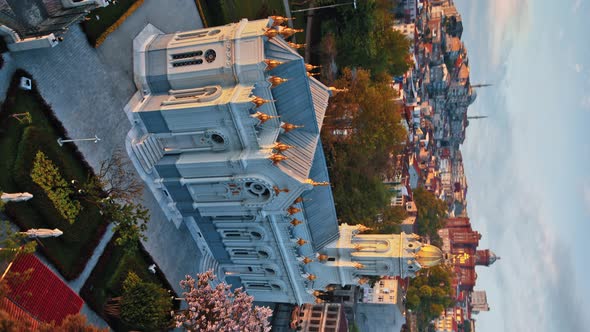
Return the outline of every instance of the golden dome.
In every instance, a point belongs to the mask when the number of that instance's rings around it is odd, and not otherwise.
[[[416,260],[422,268],[428,268],[433,267],[442,263],[444,259],[444,255],[442,251],[437,247],[428,244],[424,244],[420,249],[416,255]]]

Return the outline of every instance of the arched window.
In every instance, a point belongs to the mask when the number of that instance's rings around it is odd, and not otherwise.
[[[221,96],[222,92],[222,87],[218,85],[210,86],[199,88],[186,89],[178,90],[169,90],[170,97],[168,99],[161,102],[161,106],[172,105],[200,102],[209,102],[214,100]]]

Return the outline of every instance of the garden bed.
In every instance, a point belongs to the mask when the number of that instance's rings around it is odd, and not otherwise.
[[[265,18],[271,15],[285,15],[285,9],[282,0],[195,0],[201,14],[204,26],[217,26],[239,21],[241,18],[248,18],[249,20]]]
[[[81,201],[82,210],[72,225],[62,217],[44,191],[32,181],[30,174],[36,152],[41,151],[53,161],[66,181],[76,180],[83,183],[94,173],[74,144],[68,144],[61,147],[57,144],[57,139],[68,137],[65,129],[39,94],[34,83],[31,91],[22,90],[18,87],[21,76],[31,77],[31,75],[21,70],[16,70],[0,113],[0,177],[0,190],[7,192],[31,192],[35,197],[27,202],[9,203],[5,206],[6,215],[23,230],[34,228],[58,228],[65,233],[57,238],[40,239],[38,248],[55,266],[67,280],[73,280],[81,273],[105,231],[107,224],[96,207]],[[21,123],[10,115],[29,112],[33,123]]]
[[[131,328],[126,326],[118,319],[109,316],[104,313],[104,306],[109,298],[117,297],[122,295],[122,285],[129,272],[133,272],[139,276],[141,280],[159,285],[165,289],[171,290],[171,296],[176,296],[171,286],[167,281],[162,272],[156,267],[156,274],[152,274],[147,268],[154,263],[152,258],[141,245],[137,249],[132,252],[127,252],[121,247],[116,245],[115,242],[117,235],[116,233],[113,238],[107,245],[95,268],[87,280],[80,292],[82,297],[91,308],[105,319],[114,330],[119,331],[127,331]],[[179,301],[175,301],[175,309],[178,309]]]
[[[105,7],[98,8],[92,11],[88,16],[89,20],[85,21],[81,23],[83,29],[89,42],[93,47],[97,47],[101,45],[110,33],[114,31],[134,12],[143,4],[144,0],[118,0],[116,4],[112,4]]]

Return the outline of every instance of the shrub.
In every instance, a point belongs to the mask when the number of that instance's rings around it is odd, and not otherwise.
[[[61,175],[59,170],[51,160],[49,160],[43,152],[38,151],[35,157],[33,168],[31,172],[31,177],[35,183],[43,189],[58,211],[62,216],[72,224],[76,219],[81,210],[81,206],[79,202],[69,197],[75,193]]]
[[[172,308],[172,301],[167,291],[156,284],[148,282],[142,282],[140,278],[134,273],[130,272],[123,284],[124,290],[121,302],[121,318],[124,323],[131,327],[147,330],[153,330],[165,328],[168,324],[170,320],[170,312]]]

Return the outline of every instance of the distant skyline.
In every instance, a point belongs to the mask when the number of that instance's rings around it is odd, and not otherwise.
[[[477,314],[476,331],[481,332],[514,331],[585,331],[590,325],[590,317],[585,313],[590,305],[589,267],[590,203],[590,174],[586,171],[590,156],[590,140],[585,136],[590,119],[590,46],[588,42],[590,3],[579,0],[558,1],[540,0],[454,0],[463,18],[464,33],[462,39],[468,49],[471,83],[494,83],[493,87],[478,89],[478,99],[469,109],[468,115],[489,115],[488,119],[471,121],[462,150],[468,182],[468,212],[474,227],[483,234],[479,249],[489,248],[503,258],[491,267],[479,267],[476,290],[486,290],[491,311]]]

